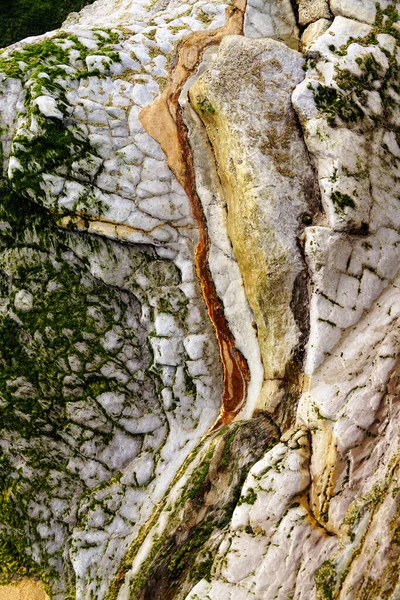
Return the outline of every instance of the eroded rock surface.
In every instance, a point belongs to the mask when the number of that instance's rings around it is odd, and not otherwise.
[[[244,36],[252,38],[270,38],[280,40],[292,48],[297,49],[299,33],[298,28],[292,6],[290,0],[280,0],[277,2],[268,1],[263,3],[259,0],[248,0],[246,8],[244,30]]]
[[[17,570],[39,575],[51,584],[55,597],[103,597],[125,552],[162,497],[183,460],[219,415],[223,388],[219,351],[195,271],[194,256],[199,235],[188,197],[167,166],[167,159],[157,143],[146,133],[137,116],[143,106],[152,102],[165,82],[166,54],[172,50],[172,42],[192,28],[219,27],[224,21],[224,4],[200,11],[201,21],[178,6],[175,21],[170,12],[156,42],[155,28],[142,21],[158,14],[143,8],[129,4],[130,31],[99,28],[113,8],[106,3],[85,11],[73,28],[6,51],[1,57],[3,170],[2,188],[2,426],[3,488],[2,567],[5,580]],[[61,231],[55,223],[68,227],[71,233]],[[121,29],[124,13],[115,20]],[[108,242],[103,236],[128,243]],[[93,17],[92,27],[83,23]]]
[[[19,43],[0,53],[0,464],[0,598],[73,600],[286,600],[290,599],[393,600],[399,596],[399,400],[400,292],[399,78],[400,6],[392,2],[325,0],[222,2],[143,2],[101,0],[69,17],[61,30]]]
[[[347,9],[357,21],[340,16],[309,46],[305,80],[294,90],[293,99],[318,176],[323,212],[315,215],[314,224],[304,229],[304,252],[311,280],[310,328],[305,367],[307,378],[297,411],[297,422],[311,434],[311,452],[304,463],[305,483],[296,489],[298,497],[290,497],[291,483],[295,488],[294,462],[273,473],[253,467],[242,490],[242,499],[251,505],[243,509],[240,500],[231,521],[231,533],[220,547],[221,561],[215,559],[210,582],[201,581],[187,598],[354,598],[395,598],[398,591],[397,543],[398,519],[398,359],[399,353],[398,226],[398,199],[397,148],[398,14],[394,5],[370,6],[374,16],[364,16],[358,4],[348,2]],[[332,2],[332,13],[349,14]],[[289,497],[286,501],[277,483],[289,479],[282,487]],[[276,505],[285,517],[275,522]],[[265,458],[269,460],[281,448],[277,445]]]

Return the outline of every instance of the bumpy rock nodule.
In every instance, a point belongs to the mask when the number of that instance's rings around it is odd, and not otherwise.
[[[0,353],[0,598],[24,597],[24,593],[51,598],[237,600],[333,598],[371,600],[399,595],[399,344],[400,280],[399,5],[388,0],[272,2],[225,3],[204,1],[159,3],[101,0],[68,19],[61,30],[16,44],[0,54],[0,266],[1,270]],[[225,357],[237,353],[247,362],[248,376],[236,421],[221,429],[227,388],[234,397],[236,375]],[[155,132],[155,123],[165,124],[165,131]]]

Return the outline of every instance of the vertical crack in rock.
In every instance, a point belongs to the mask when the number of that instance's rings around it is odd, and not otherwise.
[[[180,96],[180,103],[190,145],[192,149],[196,183],[196,190],[201,202],[207,225],[210,243],[209,254],[209,268],[215,285],[216,291],[224,306],[224,312],[238,349],[242,352],[248,364],[250,378],[245,405],[240,413],[239,418],[250,418],[253,414],[256,402],[262,388],[264,372],[253,313],[247,299],[239,266],[236,260],[227,229],[227,209],[222,184],[219,177],[214,151],[209,141],[206,130],[201,120],[190,104],[189,91],[192,85],[210,63],[210,59],[217,50],[217,46],[213,46],[207,50],[197,71],[187,82]]]
[[[399,275],[399,109],[398,72],[399,15],[397,4],[366,0],[360,3],[343,0],[331,2],[332,13],[339,14],[330,27],[328,3],[299,1],[304,25],[315,19],[316,26],[306,43],[311,45],[306,67],[307,77],[296,89],[293,100],[303,128],[305,141],[317,168],[325,214],[319,215],[312,226],[306,227],[304,252],[311,278],[311,333],[307,348],[306,385],[297,410],[297,419],[311,435],[310,463],[303,466],[310,484],[300,492],[309,495],[307,506],[284,503],[279,495],[286,485],[275,483],[287,477],[294,484],[295,461],[283,466],[272,455],[287,452],[277,445],[263,465],[252,468],[232,519],[230,536],[221,544],[218,559],[214,561],[211,579],[199,582],[186,599],[253,598],[347,598],[366,600],[399,596],[399,440]],[[192,102],[210,131],[219,129],[211,141],[224,150],[234,147],[224,135],[222,112],[226,95],[216,93],[225,73],[221,67],[224,40],[218,59],[194,87]],[[283,518],[269,526],[270,517],[283,504],[287,508]],[[242,111],[250,97],[243,93]],[[233,122],[232,109],[225,121]],[[238,60],[233,70],[238,77]]]
[[[400,158],[399,5],[386,0],[298,0],[297,24],[292,8],[295,0],[253,0],[225,11],[226,3],[171,0],[99,0],[59,30],[0,53],[0,124],[2,168],[0,178],[0,468],[0,583],[9,584],[18,575],[41,579],[55,600],[153,597],[198,600],[299,598],[370,600],[399,597],[400,534],[399,359]],[[266,377],[258,402],[248,401],[262,383],[261,358],[256,367],[231,321],[227,299],[218,286],[211,228],[203,201],[195,146],[178,103],[190,87],[191,108],[211,144],[227,206],[227,227],[256,322]],[[315,163],[324,214],[314,210],[314,176],[303,141]],[[13,591],[45,597],[44,587],[22,579]],[[226,424],[240,409],[247,394],[245,418],[260,411],[254,419]],[[204,69],[199,64],[206,50],[221,43],[217,51]],[[303,369],[302,352],[309,325],[301,312],[309,312],[310,329]],[[271,414],[286,431],[278,444]],[[177,179],[173,177],[156,138],[162,144]],[[167,66],[176,42],[178,50],[172,69]],[[299,30],[306,61],[297,53]],[[217,431],[211,431],[225,396]],[[75,226],[101,235],[82,235]],[[199,279],[211,318],[207,317]],[[300,135],[294,105],[303,131]]]
[[[244,5],[240,4],[231,9],[227,9],[227,20],[224,27],[214,31],[194,33],[179,44],[177,49],[174,66],[170,74],[168,83],[161,97],[152,104],[141,111],[140,118],[144,128],[161,146],[168,158],[168,164],[185,190],[191,201],[194,216],[199,227],[200,237],[195,256],[196,268],[200,281],[204,299],[207,305],[210,318],[216,331],[224,372],[224,390],[221,414],[215,426],[232,421],[245,403],[249,378],[249,368],[242,354],[237,348],[224,313],[223,305],[216,293],[215,286],[208,267],[208,254],[210,242],[203,210],[196,191],[192,154],[179,105],[179,96],[184,85],[199,63],[206,48],[219,43],[226,35],[242,33]]]

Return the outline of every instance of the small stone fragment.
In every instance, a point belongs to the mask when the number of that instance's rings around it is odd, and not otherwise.
[[[321,18],[316,21],[309,24],[304,31],[301,37],[301,48],[303,52],[309,49],[313,42],[317,40],[331,25],[331,21],[325,18]]]
[[[33,295],[29,291],[25,290],[20,290],[15,294],[14,304],[15,308],[24,311],[30,311],[33,307]]]
[[[331,14],[329,9],[329,5],[327,0],[296,0],[298,5],[299,23],[302,26],[315,22],[321,19],[329,20],[331,18]]]

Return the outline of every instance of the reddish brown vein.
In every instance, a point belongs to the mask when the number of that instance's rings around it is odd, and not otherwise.
[[[196,32],[183,39],[178,46],[176,63],[170,74],[168,83],[161,97],[152,104],[141,111],[140,120],[145,129],[161,146],[167,157],[169,166],[188,195],[199,230],[200,237],[195,256],[196,271],[200,281],[203,297],[207,306],[209,316],[216,332],[223,368],[224,390],[220,415],[214,427],[231,422],[243,406],[246,399],[248,383],[250,378],[246,360],[237,348],[224,313],[223,305],[217,293],[208,265],[208,258],[210,243],[205,217],[200,200],[196,191],[193,158],[179,104],[179,97],[182,89],[190,75],[194,72],[208,46],[218,44],[225,35],[242,34],[244,5],[228,9],[224,27],[211,31]]]

